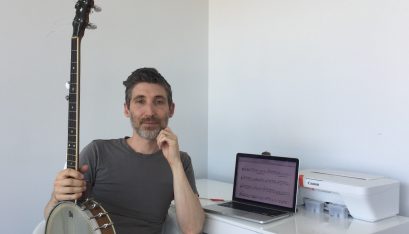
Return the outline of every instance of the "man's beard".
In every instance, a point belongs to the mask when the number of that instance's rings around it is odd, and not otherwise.
[[[148,140],[152,140],[156,139],[156,138],[161,130],[161,128],[156,128],[152,130],[145,129],[139,128],[141,127],[137,128],[134,127],[134,128],[136,132],[140,137],[145,139]]]
[[[167,119],[164,124],[157,118],[155,117],[144,118],[139,121],[132,115],[130,116],[131,123],[135,131],[140,137],[145,139],[148,140],[152,140],[156,139],[159,134],[161,130],[165,128],[167,124]],[[142,124],[146,121],[154,121],[160,124],[158,126],[154,128],[147,129],[142,127]],[[166,125],[164,126],[161,125]]]

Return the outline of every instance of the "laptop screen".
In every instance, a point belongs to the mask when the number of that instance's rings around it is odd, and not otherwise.
[[[298,174],[298,168],[299,164],[298,159],[292,158],[269,156],[264,156],[240,153],[237,154],[234,183],[233,200],[239,200],[241,199],[266,204],[288,208],[291,210],[295,209],[296,202]]]

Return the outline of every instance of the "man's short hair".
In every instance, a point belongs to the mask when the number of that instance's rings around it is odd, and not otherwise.
[[[136,70],[123,82],[123,83],[126,88],[125,91],[125,102],[129,109],[131,99],[132,97],[132,90],[134,87],[136,85],[143,82],[154,84],[158,84],[164,88],[167,94],[167,100],[170,107],[173,103],[171,86],[170,85],[160,73],[154,68],[140,68]]]

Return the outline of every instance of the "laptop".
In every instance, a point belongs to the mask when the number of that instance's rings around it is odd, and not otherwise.
[[[216,204],[208,205],[203,207],[206,212],[220,214],[231,217],[238,218],[262,224],[267,223],[290,216],[296,212],[296,203],[298,184],[298,180],[299,160],[296,158],[258,155],[242,153],[236,154],[236,160],[232,201]]]

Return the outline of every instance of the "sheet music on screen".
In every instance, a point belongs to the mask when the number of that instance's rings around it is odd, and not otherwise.
[[[259,158],[260,159],[252,158],[240,158],[238,164],[238,171],[237,171],[235,196],[239,198],[272,204],[291,208],[293,199],[295,195],[294,192],[294,186],[296,173],[296,163],[293,162],[270,160]]]

